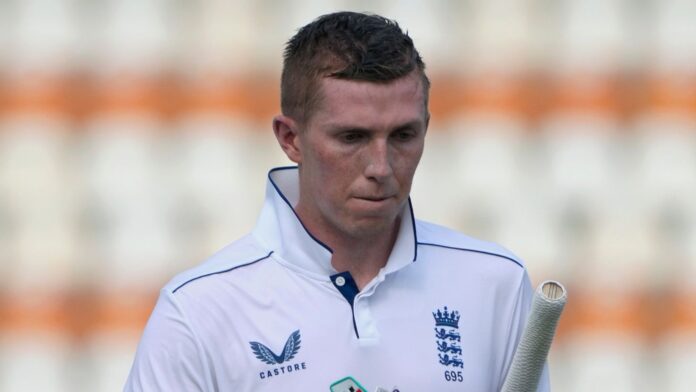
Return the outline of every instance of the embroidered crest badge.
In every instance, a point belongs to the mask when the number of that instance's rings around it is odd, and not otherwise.
[[[459,326],[460,314],[457,310],[449,311],[446,305],[443,310],[439,309],[432,313],[435,321],[435,332],[439,363],[446,367],[463,368],[463,362],[460,356],[462,354],[461,341],[461,337],[459,333]]]

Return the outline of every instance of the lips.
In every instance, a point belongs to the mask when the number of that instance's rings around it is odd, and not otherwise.
[[[386,200],[394,196],[358,196],[357,199],[375,202],[378,202]]]
[[[392,217],[397,208],[397,198],[394,196],[371,195],[369,196],[354,196],[350,204],[351,208],[355,213],[357,217],[370,218],[368,217],[383,219],[388,217]]]

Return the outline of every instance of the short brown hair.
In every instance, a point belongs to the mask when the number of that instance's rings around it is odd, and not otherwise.
[[[338,12],[322,16],[300,29],[287,43],[284,54],[284,64],[281,79],[281,107],[283,114],[292,117],[297,121],[303,122],[309,119],[320,97],[319,87],[321,78],[325,77],[386,83],[408,75],[415,70],[420,74],[424,91],[426,111],[430,83],[425,73],[425,65],[408,34],[402,31],[397,22],[377,15],[352,12]]]

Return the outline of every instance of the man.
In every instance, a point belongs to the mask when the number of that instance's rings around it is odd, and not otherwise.
[[[269,174],[266,201],[254,232],[223,249],[204,264],[174,278],[163,290],[145,331],[126,387],[127,391],[262,391],[349,390],[385,388],[402,391],[498,391],[502,385],[524,324],[531,299],[530,284],[522,263],[504,249],[413,218],[409,197],[412,179],[421,156],[429,120],[428,105],[429,82],[422,61],[410,38],[394,22],[378,16],[344,12],[325,15],[301,29],[287,44],[281,87],[282,114],[273,119],[273,130],[282,149],[298,167],[273,169]],[[546,375],[539,390],[549,390]]]

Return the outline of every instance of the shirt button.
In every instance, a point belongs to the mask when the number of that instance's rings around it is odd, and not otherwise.
[[[341,276],[340,276],[335,279],[335,284],[340,287],[344,286],[346,282],[345,278]]]

